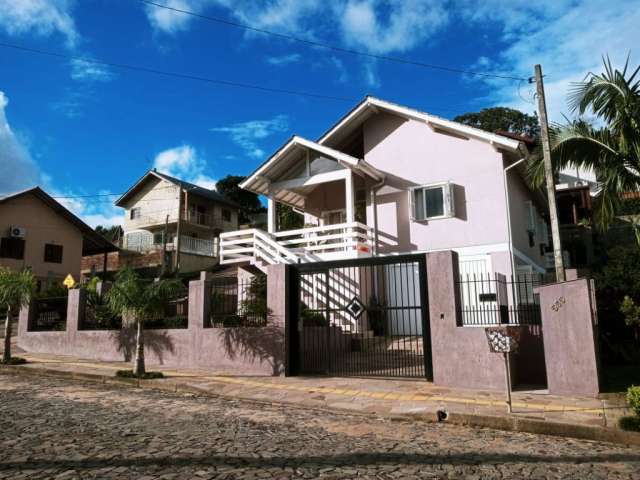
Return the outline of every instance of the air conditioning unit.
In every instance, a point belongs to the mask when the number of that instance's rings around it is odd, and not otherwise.
[[[15,226],[11,226],[10,229],[10,236],[16,238],[24,238],[26,235],[26,229],[22,227]]]

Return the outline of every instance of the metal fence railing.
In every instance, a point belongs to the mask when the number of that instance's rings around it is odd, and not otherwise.
[[[529,274],[510,277],[500,274],[476,274],[472,275],[461,275],[457,282],[460,295],[459,326],[521,325],[538,325],[542,322],[538,295],[534,293],[535,287],[545,284],[544,275]]]
[[[29,331],[64,331],[66,328],[67,313],[68,297],[64,296],[62,297],[42,298],[36,299],[33,303],[34,310],[29,327]]]
[[[212,285],[210,304],[210,316],[209,323],[205,327],[225,328],[236,327],[262,327],[266,325],[268,320],[267,297],[267,287],[266,276],[260,275],[247,280],[239,281],[235,278],[215,281]]]
[[[163,315],[156,318],[146,320],[144,324],[145,328],[150,329],[184,329],[188,328],[188,294],[171,300],[165,306]]]

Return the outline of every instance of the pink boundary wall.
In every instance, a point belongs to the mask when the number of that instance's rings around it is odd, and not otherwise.
[[[172,367],[206,368],[216,372],[252,375],[279,375],[284,373],[284,331],[286,308],[279,299],[280,295],[269,293],[268,302],[271,313],[269,325],[261,328],[204,328],[204,321],[209,317],[210,279],[203,273],[200,280],[189,282],[189,316],[187,329],[146,330],[145,335],[145,353],[148,364]],[[31,332],[27,331],[30,308],[21,309],[18,330],[18,346],[28,352],[67,355],[88,359],[107,361],[133,361],[135,347],[135,337],[133,332],[128,330],[94,331],[77,330],[84,303],[84,290],[76,289],[69,292],[66,331],[54,332]],[[278,265],[269,268],[267,292],[278,292],[282,290],[284,266]]]
[[[552,365],[548,372],[548,386],[550,394],[563,395],[578,395],[597,396],[600,390],[599,373],[599,359],[597,337],[597,316],[593,280],[583,278],[562,283],[557,283],[538,287],[537,291],[540,295],[540,303],[542,311],[542,324],[544,332],[544,348],[547,365]]]
[[[506,389],[504,360],[502,354],[490,353],[484,328],[459,326],[458,322],[460,295],[456,281],[459,275],[457,252],[443,251],[427,254],[428,295],[433,367],[433,380],[435,385],[459,388],[502,390]],[[537,381],[544,382],[544,360],[540,327],[524,326],[520,327],[521,347],[519,352],[510,356],[511,376],[511,384],[517,383],[519,377],[533,378]]]

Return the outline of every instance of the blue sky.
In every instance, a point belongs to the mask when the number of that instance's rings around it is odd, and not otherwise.
[[[0,194],[39,184],[58,197],[123,192],[148,169],[154,167],[208,187],[227,174],[246,175],[293,134],[316,138],[367,93],[446,117],[491,106],[506,105],[533,112],[531,85],[515,81],[461,75],[336,52],[203,20],[133,0],[0,0],[0,42],[64,54],[77,60],[48,57],[0,47]],[[629,52],[635,65],[640,59],[632,48],[640,43],[640,0],[537,0],[344,0],[155,0],[174,7],[345,48],[458,68],[529,77],[535,63],[542,63],[545,72],[550,117],[559,121],[567,112],[565,101],[568,85],[583,78],[588,71],[600,71],[600,56],[607,53],[619,64]],[[148,74],[83,62],[77,58],[89,58],[242,83],[342,97],[345,101],[270,93]],[[119,223],[122,213],[105,197],[65,199],[67,205],[93,225]]]

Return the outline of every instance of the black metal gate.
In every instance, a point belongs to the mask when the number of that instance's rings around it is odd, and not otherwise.
[[[289,374],[325,374],[337,376],[367,376],[432,378],[425,255],[407,255],[300,264],[292,266],[290,320],[287,331],[289,351]]]

